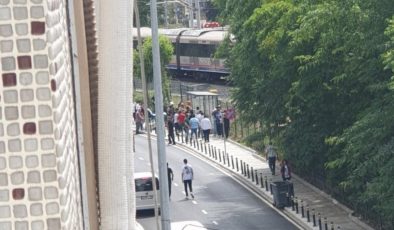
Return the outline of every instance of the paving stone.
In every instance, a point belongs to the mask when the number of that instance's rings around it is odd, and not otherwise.
[[[31,156],[27,156],[25,160],[25,163],[28,168],[33,168],[38,167],[39,163],[38,156],[34,155],[29,155]]]
[[[27,217],[27,210],[25,205],[14,205],[13,207],[13,211],[14,217],[19,218],[23,218]]]
[[[24,142],[25,151],[30,152],[38,151],[37,150],[38,148],[37,139],[31,138],[27,139],[25,139]]]
[[[28,171],[27,182],[30,183],[41,183],[41,181],[40,172],[38,171],[30,171],[29,173]]]
[[[32,6],[30,9],[30,14],[32,18],[39,19],[44,17],[44,8],[41,6]]]
[[[44,229],[44,222],[40,220],[36,220],[38,221],[32,221],[31,226],[31,230],[40,230]]]
[[[9,200],[9,190],[7,189],[3,189],[1,190],[0,191],[0,202],[8,202]]]
[[[33,187],[28,189],[28,196],[30,201],[38,201],[42,200],[42,189],[39,187]]]
[[[46,41],[42,39],[34,39],[33,42],[33,48],[36,52],[37,51],[45,49],[46,45]]]
[[[8,125],[7,126],[7,135],[10,136],[18,136],[20,134],[20,130],[19,123],[15,122],[16,123],[11,123]]]
[[[24,183],[24,173],[20,171],[16,172],[15,172],[11,174],[11,184],[14,185],[19,185],[23,183]]]
[[[35,118],[35,106],[32,106],[28,105],[26,106],[22,106],[22,117],[25,119],[31,118]]]
[[[2,59],[1,57],[2,70],[5,71],[12,71],[16,69],[16,65],[15,58],[13,57],[3,57]],[[0,24],[0,28],[1,30],[1,26]]]
[[[32,84],[32,74],[29,72],[24,72],[20,73],[20,82],[23,86],[27,86]]]
[[[43,176],[44,182],[52,182],[56,181],[57,177],[57,172],[54,170],[46,170],[45,172],[44,170]]]
[[[37,203],[30,205],[30,212],[32,216],[42,216],[43,214],[43,207],[41,203]]]
[[[10,169],[19,169],[23,167],[23,160],[21,156],[10,156],[9,159],[9,165]]]
[[[27,7],[13,7],[13,13],[14,19],[19,20],[27,19],[28,18],[28,14]]]
[[[38,88],[36,91],[36,96],[38,100],[43,101],[47,101],[51,99],[51,93],[49,89],[50,88]]]
[[[17,39],[16,42],[18,51],[21,53],[27,53],[31,51],[31,44],[29,39]]]
[[[34,91],[31,89],[22,89],[20,92],[20,98],[22,102],[26,102],[33,101],[34,99]]]
[[[3,98],[5,103],[17,103],[18,101],[18,92],[15,90],[7,90],[3,91]]]
[[[9,37],[13,35],[13,33],[12,26],[10,24],[6,24],[4,25],[0,25],[0,37]]]
[[[21,152],[21,143],[20,139],[12,139],[8,141],[8,150],[11,152]]]
[[[11,40],[4,40],[0,41],[0,50],[2,53],[11,52],[13,51],[13,41]]]
[[[15,30],[17,35],[21,36],[28,35],[29,32],[28,28],[28,24],[24,23],[17,23],[19,24],[15,24]]]

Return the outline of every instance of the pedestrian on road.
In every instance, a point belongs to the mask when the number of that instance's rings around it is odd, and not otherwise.
[[[172,170],[169,166],[167,162],[168,179],[169,192],[169,196],[171,199],[171,192],[172,182],[174,178],[174,175]]]
[[[188,164],[187,158],[183,160],[184,164],[182,170],[182,180],[183,180],[186,197],[187,200],[188,198],[188,191],[187,187],[189,187],[191,197],[194,198],[193,190],[192,187],[192,183],[193,177],[194,175],[192,166]]]
[[[169,143],[170,144],[176,145],[175,140],[174,127],[174,123],[173,114],[169,114],[167,118],[168,137]]]
[[[285,159],[284,159],[281,164],[281,173],[283,181],[289,181],[291,178],[291,169],[287,160]]]
[[[266,148],[266,158],[268,158],[269,167],[270,167],[272,175],[275,175],[275,170],[276,160],[277,156],[275,148],[272,144],[271,140]]]
[[[205,142],[209,142],[209,139],[210,131],[212,127],[210,119],[205,115],[204,114],[204,118],[201,120],[201,124],[200,125],[203,132],[204,140]]]

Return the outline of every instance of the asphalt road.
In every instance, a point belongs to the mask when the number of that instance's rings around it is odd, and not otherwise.
[[[170,216],[171,222],[190,221],[196,221],[202,224],[206,229],[237,230],[283,230],[299,229],[288,220],[273,209],[272,205],[266,203],[249,190],[245,188],[223,171],[207,162],[175,146],[166,145],[167,161],[174,172],[174,180],[172,184],[172,194],[170,204]],[[135,136],[135,172],[150,171],[150,167],[147,143],[147,139],[141,136]],[[184,158],[187,158],[194,171],[193,190],[195,195],[195,199],[186,200],[181,179],[181,170]],[[157,228],[153,211],[146,211],[137,213],[137,221],[147,230],[153,230]],[[152,147],[156,153],[156,142],[152,141]],[[154,157],[155,167],[158,173],[157,162],[157,157]]]

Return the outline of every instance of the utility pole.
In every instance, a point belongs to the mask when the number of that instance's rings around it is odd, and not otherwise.
[[[200,29],[201,29],[201,18],[200,3],[199,4],[200,0],[195,0],[196,18],[197,16],[197,28]]]
[[[159,41],[158,30],[157,9],[156,0],[151,0],[150,10],[151,16],[152,38],[153,69],[153,73],[155,94],[156,125],[157,137],[158,162],[159,170],[159,175],[161,183],[160,190],[161,218],[162,230],[171,230],[169,208],[169,198],[167,169],[166,160],[165,142],[164,135],[165,137],[164,122],[162,84],[161,73]]]
[[[164,8],[165,12],[165,27],[168,28],[168,7],[167,0],[165,0],[165,4],[164,2],[165,6]]]

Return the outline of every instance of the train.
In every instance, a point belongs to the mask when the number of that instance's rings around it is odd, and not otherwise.
[[[229,74],[229,70],[225,65],[225,59],[215,58],[214,55],[218,47],[225,39],[229,38],[229,33],[227,28],[223,27],[216,27],[214,28],[193,29],[191,28],[159,29],[158,33],[169,38],[174,48],[174,54],[170,62],[166,67],[166,68],[172,77],[181,78],[189,80],[212,82],[224,82]],[[151,36],[151,29],[147,27],[142,27],[140,31],[142,40]],[[133,44],[135,49],[138,45],[137,34],[137,28],[133,28]]]

